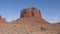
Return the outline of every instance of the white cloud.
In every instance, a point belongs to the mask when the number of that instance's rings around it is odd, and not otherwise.
[[[53,21],[54,20],[56,22],[60,22],[60,17],[58,16],[59,17],[54,17]]]
[[[47,18],[47,22],[48,21],[51,23],[56,23],[60,22],[60,16],[57,16],[53,17]]]
[[[54,17],[55,20],[59,20],[60,18],[60,17]]]

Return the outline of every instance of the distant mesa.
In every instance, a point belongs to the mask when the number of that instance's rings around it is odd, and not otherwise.
[[[24,9],[21,11],[21,15],[20,18],[30,18],[28,17],[37,18],[42,18],[41,15],[40,9],[39,11],[37,8],[33,7],[32,8],[28,8]]]
[[[22,10],[20,14],[20,19],[18,19],[15,21],[16,23],[25,22],[35,22],[44,23],[44,24],[48,22],[46,21],[42,18],[40,10],[36,9],[38,8],[32,7],[31,8],[27,8]]]
[[[4,22],[7,22],[5,18],[2,18],[1,14],[0,17],[0,23],[2,22],[6,23]]]

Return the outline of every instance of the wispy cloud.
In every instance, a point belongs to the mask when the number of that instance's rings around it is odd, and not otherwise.
[[[58,17],[54,17],[54,19],[56,22],[60,22],[60,16],[56,16]]]
[[[49,21],[51,23],[56,23],[60,22],[60,16],[54,16],[46,19],[48,20],[46,21]]]

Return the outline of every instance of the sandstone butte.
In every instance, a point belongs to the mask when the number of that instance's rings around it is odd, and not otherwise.
[[[11,22],[12,23],[7,22],[5,18],[2,18],[0,15],[0,34],[60,34],[60,23],[52,24],[51,24],[47,21],[42,18],[40,10],[36,9],[38,8],[33,7],[31,8],[27,8],[22,10],[20,14],[20,18],[17,19]]]

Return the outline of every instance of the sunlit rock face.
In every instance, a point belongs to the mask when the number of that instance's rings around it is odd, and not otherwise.
[[[43,19],[41,15],[40,9],[39,11],[37,8],[33,7],[31,8],[27,8],[22,10],[21,13],[20,18],[19,18],[15,20],[10,23],[4,22],[6,23],[2,23],[1,21],[0,26],[0,34],[60,34],[60,23],[58,24],[51,24]]]

